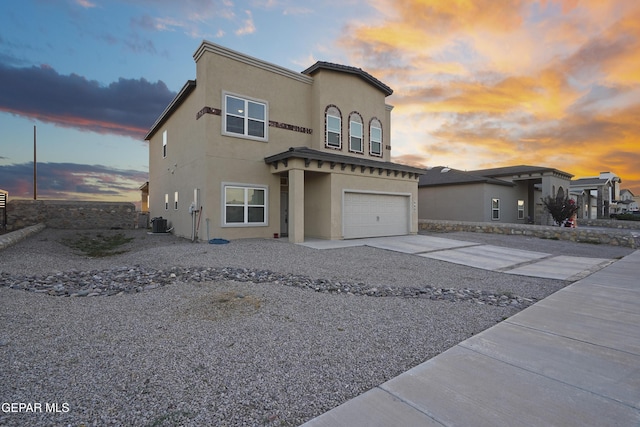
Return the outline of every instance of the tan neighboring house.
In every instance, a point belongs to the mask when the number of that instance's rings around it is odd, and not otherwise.
[[[390,106],[385,101],[393,90],[362,69],[319,61],[300,73],[246,55],[204,40],[195,53],[196,80],[188,81],[162,114],[145,137],[149,142],[149,206],[151,217],[163,217],[176,235],[200,239],[218,237],[228,239],[286,236],[293,242],[302,242],[306,238],[340,239],[417,233],[417,181],[423,170],[390,162]]]
[[[520,165],[515,166],[469,171],[464,171],[442,167],[429,168],[419,179],[419,219],[426,219],[483,222],[552,224],[553,220],[545,210],[541,199],[548,196],[567,195],[572,175],[556,169],[537,166]]]

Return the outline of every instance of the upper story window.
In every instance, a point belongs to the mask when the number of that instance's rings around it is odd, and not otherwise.
[[[174,194],[174,209],[177,210],[178,208],[178,191],[175,191]]]
[[[242,98],[238,96],[228,94],[224,94],[225,101],[224,103],[225,109],[223,134],[234,136],[239,136],[254,139],[267,140],[267,103],[255,100]]]
[[[377,156],[382,156],[382,128],[381,124],[379,120],[375,118],[371,120],[370,125],[369,133],[370,139],[370,154]]]
[[[162,157],[165,158],[167,157],[167,130],[164,130],[162,136],[163,140]]]
[[[341,149],[342,123],[341,125],[342,118],[340,110],[335,106],[331,105],[326,108],[325,127],[325,145],[328,147]]]
[[[363,123],[362,118],[359,113],[355,112],[350,114],[349,121],[349,151],[360,153],[364,152],[363,151]]]

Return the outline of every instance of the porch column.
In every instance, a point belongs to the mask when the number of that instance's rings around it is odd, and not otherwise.
[[[289,196],[288,205],[288,218],[289,222],[288,227],[288,232],[289,242],[294,243],[302,243],[304,240],[304,170],[298,169],[291,169],[288,173]]]

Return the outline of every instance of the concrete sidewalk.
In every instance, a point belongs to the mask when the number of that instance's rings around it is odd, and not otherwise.
[[[387,382],[304,424],[309,427],[330,426],[575,426],[640,426],[640,250],[581,280],[576,282],[506,320]]]
[[[578,280],[612,263],[611,259],[587,257],[555,256],[548,253],[517,249],[432,236],[418,235],[397,236],[346,240],[308,240],[300,245],[316,249],[335,249],[359,246],[367,246],[425,257],[472,267],[512,274],[572,281]]]

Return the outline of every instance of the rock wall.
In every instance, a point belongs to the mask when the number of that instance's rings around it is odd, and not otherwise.
[[[531,225],[494,223],[461,222],[430,220],[419,220],[419,230],[443,232],[453,232],[457,231],[504,234],[523,235],[541,238],[599,244],[604,244],[634,248],[640,248],[640,237],[635,237],[631,232],[613,229],[593,229],[577,227],[577,228]]]
[[[621,220],[615,219],[578,219],[578,226],[582,226],[601,227],[621,229],[640,230],[640,221]]]
[[[118,202],[55,201],[49,200],[11,200],[7,205],[7,231],[17,230],[26,227],[42,223],[51,228],[66,229],[132,229],[137,228],[137,214],[134,203]]]

